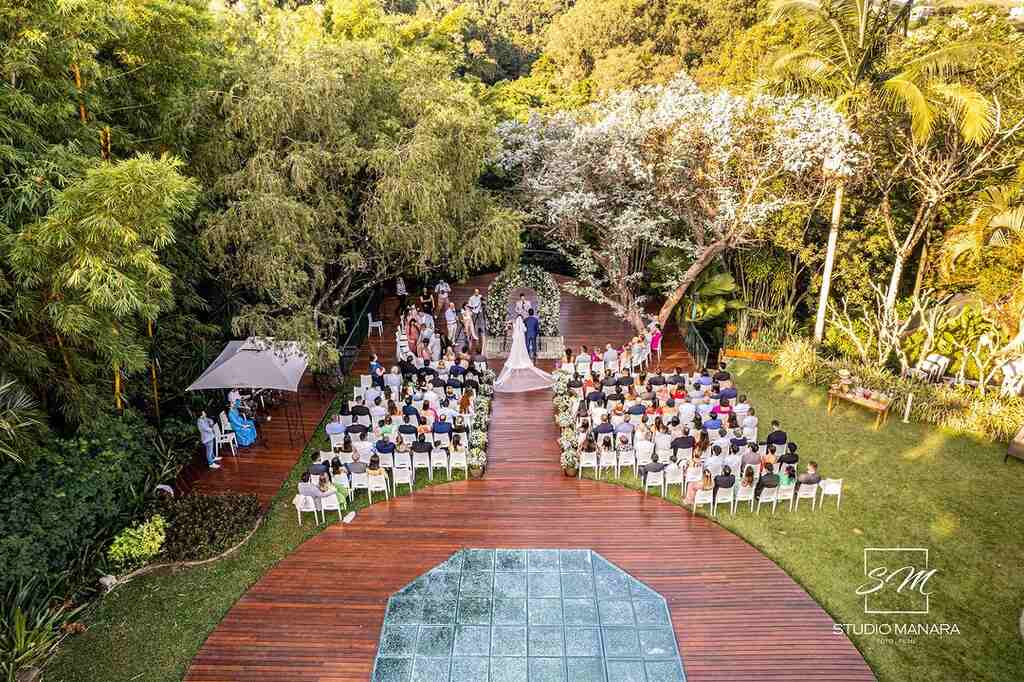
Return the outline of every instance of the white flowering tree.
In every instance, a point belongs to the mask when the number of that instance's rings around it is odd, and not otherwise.
[[[658,319],[663,325],[696,278],[720,253],[749,244],[773,214],[792,203],[807,201],[818,194],[826,175],[852,174],[859,140],[838,113],[821,100],[791,97],[742,97],[726,93],[704,94],[687,75],[681,75],[667,85],[624,92],[572,116],[563,112],[547,118],[533,117],[528,123],[506,122],[498,127],[504,145],[496,163],[515,178],[525,207],[577,269],[576,293],[609,305],[639,329],[643,329],[643,300],[639,293],[648,256],[656,248],[675,247],[690,255],[690,262],[677,279],[668,283]]]

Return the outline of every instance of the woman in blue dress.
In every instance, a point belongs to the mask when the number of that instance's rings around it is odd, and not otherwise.
[[[240,414],[238,407],[239,401],[235,401],[231,406],[228,415],[228,420],[231,425],[236,437],[237,444],[241,447],[247,447],[253,444],[257,437],[255,423],[251,420],[247,419]]]

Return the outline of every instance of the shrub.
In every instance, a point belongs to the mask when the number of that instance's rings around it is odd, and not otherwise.
[[[145,522],[125,529],[117,536],[108,551],[108,558],[123,570],[129,570],[144,565],[160,552],[165,539],[166,521],[158,513]]]
[[[62,597],[68,588],[65,579],[61,577],[51,580],[37,575],[26,579],[22,578],[12,582],[0,601],[0,673],[4,680],[11,682],[17,678],[18,671],[29,667],[43,665],[61,641],[63,628],[74,619],[83,607],[74,607]]]
[[[785,377],[795,380],[802,380],[813,374],[819,362],[815,347],[809,340],[797,338],[784,343],[779,348],[774,361],[780,368]]]
[[[167,520],[167,526],[163,555],[168,561],[188,561],[203,560],[216,556],[235,545],[250,531],[261,512],[259,503],[255,495],[247,494],[203,495],[196,494],[178,498],[165,498],[157,502],[156,511]]]

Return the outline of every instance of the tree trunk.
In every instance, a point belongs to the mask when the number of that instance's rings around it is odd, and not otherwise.
[[[690,266],[684,274],[682,280],[675,290],[670,293],[658,313],[658,322],[664,330],[673,311],[685,295],[688,289],[715,257],[726,249],[726,243],[723,239],[708,245]]]
[[[913,294],[916,298],[920,293],[923,284],[924,276],[927,267],[930,238],[930,229],[926,234],[923,242],[916,274]]]
[[[844,198],[845,184],[838,181],[835,190],[827,248],[814,330],[814,342],[820,344],[823,339],[830,288],[838,237],[841,221],[841,217]]]
[[[895,306],[906,257],[902,251],[897,250],[895,254],[895,260],[889,284],[884,303],[884,310],[888,312],[892,311]]]

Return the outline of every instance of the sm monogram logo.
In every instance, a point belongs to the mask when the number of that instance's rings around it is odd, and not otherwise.
[[[938,570],[929,567],[929,551],[925,548],[864,548],[864,572],[865,580],[856,590],[856,595],[864,597],[864,610],[866,614],[929,614],[929,599],[931,592],[928,588],[929,581]]]

